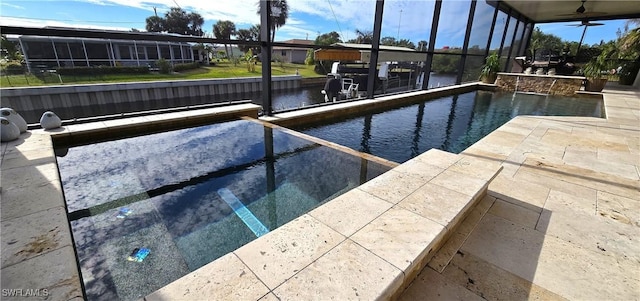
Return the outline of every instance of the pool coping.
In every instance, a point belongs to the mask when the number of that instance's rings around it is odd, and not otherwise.
[[[382,96],[371,99],[364,99],[353,101],[341,101],[329,106],[312,107],[298,110],[281,113],[277,113],[272,116],[264,116],[260,118],[262,120],[285,127],[304,126],[333,119],[345,118],[354,114],[361,114],[370,113],[412,104],[431,99],[480,90],[494,91],[497,86],[477,82],[458,85],[442,87],[433,89],[408,92],[400,94]]]

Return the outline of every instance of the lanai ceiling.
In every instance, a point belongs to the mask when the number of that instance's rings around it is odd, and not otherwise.
[[[535,22],[538,23],[586,20],[606,20],[617,19],[640,18],[640,0],[627,0],[623,1],[615,0],[588,0],[584,1],[584,12],[580,13],[578,9],[581,7],[583,1],[579,0],[565,0],[561,1],[551,0],[539,0],[535,1],[529,0],[502,0],[507,4]]]

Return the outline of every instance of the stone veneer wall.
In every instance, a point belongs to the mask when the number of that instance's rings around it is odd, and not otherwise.
[[[583,83],[584,77],[551,75],[540,75],[511,73],[498,73],[496,83],[498,90],[505,91],[516,91],[516,84],[518,92],[529,92],[554,95],[575,96],[575,93],[581,89]]]

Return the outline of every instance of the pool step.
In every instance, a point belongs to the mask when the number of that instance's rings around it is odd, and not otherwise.
[[[396,299],[451,236],[462,221],[486,197],[488,185],[501,169],[500,164],[465,155],[458,155],[436,150],[431,150],[334,199],[306,214],[264,235],[231,253],[147,296],[146,301],[177,298],[189,292],[193,298],[210,299],[228,298],[232,292],[234,299],[257,300],[263,297],[306,300],[321,297],[328,299]],[[210,271],[215,271],[228,281],[215,281]]]

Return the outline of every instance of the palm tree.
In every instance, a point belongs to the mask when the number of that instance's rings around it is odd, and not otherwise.
[[[286,21],[288,17],[288,5],[286,0],[266,0],[270,5],[271,13],[271,42],[273,42],[275,38],[275,33],[277,29],[285,25]],[[260,15],[260,5],[262,5],[263,1],[258,1],[258,10],[257,14]]]
[[[191,35],[198,36],[203,36],[204,33],[202,29],[202,25],[204,24],[204,18],[200,15],[196,13],[189,13],[188,16],[189,21],[187,33]]]
[[[206,61],[204,62],[207,66],[209,63],[210,57],[210,53],[212,53],[215,51],[214,50],[211,44],[197,43],[193,48],[204,54]]]
[[[358,29],[356,29],[355,32],[357,36],[355,39],[352,39],[347,42],[353,43],[362,44],[372,44],[373,37],[373,33],[374,32],[365,30],[361,31]]]
[[[234,22],[229,21],[225,21],[219,20],[213,27],[213,32],[216,38],[219,39],[230,40],[232,35],[236,35],[236,30]],[[225,51],[227,58],[231,58],[228,50],[227,43],[224,43]]]

